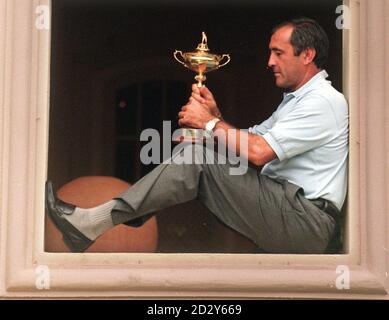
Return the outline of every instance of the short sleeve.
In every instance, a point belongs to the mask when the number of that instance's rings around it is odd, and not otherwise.
[[[248,131],[249,133],[257,135],[265,135],[272,126],[273,126],[274,122],[274,114],[266,120],[264,121],[260,124],[249,128]]]
[[[332,111],[331,104],[323,96],[311,96],[304,98],[295,105],[292,110],[279,119],[272,128],[265,133],[263,137],[272,148],[280,161],[291,158],[327,143],[333,138],[336,130],[336,122],[335,117]]]

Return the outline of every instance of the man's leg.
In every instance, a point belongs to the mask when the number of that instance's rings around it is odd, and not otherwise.
[[[247,167],[247,172],[242,175],[231,175],[232,166],[226,158],[200,145],[193,145],[193,159],[195,163],[189,164],[176,164],[175,160],[182,157],[188,149],[172,157],[167,164],[161,164],[118,197],[116,199],[120,200],[113,209],[112,216],[114,224],[124,223],[131,225],[138,226],[153,213],[174,205],[196,199],[200,201],[223,222],[245,236],[255,241],[257,232],[253,227],[252,221],[257,214],[259,188],[257,170]],[[217,164],[218,160],[224,164]]]
[[[117,198],[111,212],[106,216],[115,224],[128,222],[140,225],[143,219],[164,208],[177,204],[186,202],[197,198],[206,206],[221,220],[229,226],[252,240],[265,250],[271,252],[308,253],[320,253],[325,250],[326,244],[333,231],[333,223],[326,214],[322,212],[302,196],[301,189],[285,181],[276,181],[263,176],[258,176],[257,170],[248,167],[245,175],[230,175],[231,164],[209,164],[209,159],[206,148],[198,145],[194,149],[194,164],[178,164],[174,161],[182,155],[177,154],[167,163],[163,163]],[[71,228],[78,225],[72,224]]]
[[[275,180],[258,174],[257,170],[247,166],[247,172],[242,175],[231,175],[231,164],[220,155],[213,155],[220,158],[227,164],[209,164],[211,160],[207,149],[201,146],[197,146],[194,151],[197,161],[203,160],[204,164],[192,164],[188,165],[174,164],[162,164],[119,197],[126,205],[118,205],[119,210],[113,210],[112,215],[115,224],[122,223],[129,220],[137,224],[141,219],[149,214],[170,206],[195,199],[199,200],[216,216],[227,225],[253,241],[260,247],[268,252],[287,253],[323,253],[334,231],[334,221],[325,213],[320,210],[304,197],[302,189],[284,180]]]
[[[89,209],[77,208],[67,204],[61,204],[55,197],[50,183],[47,187],[46,206],[51,218],[63,234],[66,242],[72,251],[83,251],[101,234],[116,224],[124,223],[134,226],[139,226],[151,215],[162,209],[198,198],[215,214],[228,225],[250,238],[254,240],[255,234],[247,217],[255,214],[255,209],[258,205],[258,183],[256,170],[250,169],[245,175],[239,176],[230,175],[231,166],[225,158],[200,145],[189,145],[149,173],[120,196],[109,202],[98,207]],[[221,160],[224,164],[209,164]],[[72,246],[72,239],[76,239],[76,243]],[[185,158],[186,163],[181,162]],[[185,156],[191,155],[190,159]],[[216,160],[211,158],[216,156]]]

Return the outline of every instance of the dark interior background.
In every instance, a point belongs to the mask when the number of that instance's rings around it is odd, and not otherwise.
[[[176,113],[188,99],[195,74],[179,65],[173,58],[173,50],[193,51],[201,40],[201,32],[206,31],[208,38],[208,45],[213,53],[231,53],[231,63],[224,68],[208,74],[207,86],[213,91],[225,119],[238,128],[247,128],[264,120],[275,110],[282,98],[282,91],[275,87],[273,76],[267,69],[269,32],[276,23],[284,19],[296,16],[307,16],[316,19],[325,29],[330,37],[331,49],[327,69],[334,86],[342,91],[342,32],[335,27],[336,14],[334,9],[343,2],[330,0],[324,1],[281,0],[263,1],[139,1],[53,0],[50,108],[49,177],[58,187],[80,176],[101,175],[116,176],[133,183],[142,175],[151,170],[152,166],[141,166],[139,159],[139,134],[141,130],[152,127],[160,129],[162,120],[172,120],[176,126]],[[256,252],[255,245],[221,224],[199,203],[195,201],[164,210],[158,214],[159,236],[158,252]]]

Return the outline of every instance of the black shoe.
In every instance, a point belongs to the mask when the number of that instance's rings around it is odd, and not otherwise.
[[[46,184],[45,197],[46,197],[45,201],[46,209],[51,219],[60,232],[62,233],[64,242],[72,252],[83,252],[90,246],[95,242],[88,238],[71,224],[71,223],[64,218],[64,215],[69,215],[73,214],[76,208],[74,205],[68,204],[56,198],[56,197],[53,191],[53,186],[51,182],[47,180]]]

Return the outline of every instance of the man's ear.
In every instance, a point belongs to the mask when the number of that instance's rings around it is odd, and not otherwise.
[[[307,65],[313,62],[316,56],[316,50],[313,48],[307,48],[302,52],[303,56],[303,59],[304,65]]]

